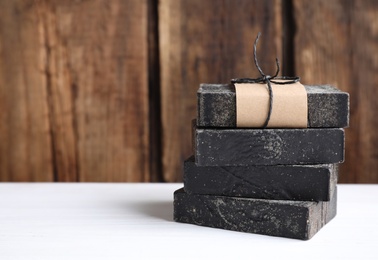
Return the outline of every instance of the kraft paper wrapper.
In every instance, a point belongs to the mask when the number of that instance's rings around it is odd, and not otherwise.
[[[273,94],[272,113],[267,128],[307,128],[307,123],[308,108],[307,105],[307,93],[302,83],[296,82],[297,83],[282,85],[271,83]],[[236,123],[237,127],[261,128],[265,124],[269,109],[269,93],[267,84],[261,83],[244,83],[242,84],[235,84],[236,94],[236,109],[237,119]]]

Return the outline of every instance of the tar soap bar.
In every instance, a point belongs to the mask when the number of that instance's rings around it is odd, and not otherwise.
[[[207,195],[187,194],[183,188],[174,192],[174,221],[179,222],[229,230],[275,236],[307,240],[314,236],[318,231],[336,215],[336,191],[333,195],[331,201],[327,202],[294,201],[286,200],[268,200]]]
[[[308,114],[307,121],[308,119],[307,128],[343,128],[348,126],[349,122],[349,94],[329,85],[325,85],[313,86],[305,85],[307,96]],[[198,101],[198,107],[197,124],[201,127],[214,127],[235,128],[237,119],[235,86],[231,84],[201,84],[197,93]]]
[[[195,160],[196,164],[200,166],[229,166],[252,165],[289,165],[298,164],[330,164],[343,162],[344,158],[344,130],[340,128],[296,129],[212,129],[208,128],[204,129],[196,127],[194,121],[193,132],[193,144]]]
[[[266,166],[200,166],[196,165],[193,156],[184,162],[184,173],[183,178],[185,191],[189,194],[202,194],[223,196],[256,198],[278,200],[325,201],[329,201],[335,189],[337,182],[338,168],[336,164],[308,165],[288,165]]]

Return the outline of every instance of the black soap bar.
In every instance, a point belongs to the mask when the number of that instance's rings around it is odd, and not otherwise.
[[[196,127],[194,121],[193,132],[194,152],[196,164],[202,166],[228,166],[247,165],[312,164],[326,164],[343,162],[344,158],[344,130],[340,128],[320,128],[316,129],[312,128],[302,129],[203,129]]]
[[[211,195],[200,195],[194,194],[190,195],[186,193],[183,188],[174,192],[174,221],[179,222],[243,232],[307,240],[314,235],[327,223],[336,215],[336,210],[337,196],[335,191],[330,202],[326,202],[293,201],[287,200],[267,200],[248,198],[230,197]]]
[[[183,178],[185,191],[189,194],[200,194],[254,198],[280,200],[324,201],[329,201],[337,183],[338,168],[336,164],[310,165],[289,165],[267,166],[196,166],[193,156],[184,162],[184,173]]]
[[[308,128],[340,128],[347,127],[349,123],[349,94],[341,91],[334,87],[328,85],[310,86],[305,85],[308,101]],[[197,93],[198,99],[198,106],[197,125],[203,127],[215,127],[236,128],[236,97],[234,84],[201,84]]]

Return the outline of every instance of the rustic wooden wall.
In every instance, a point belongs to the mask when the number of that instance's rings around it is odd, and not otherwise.
[[[350,128],[346,130],[346,157],[339,176],[342,182],[368,182],[378,183],[378,118],[376,114],[378,109],[378,2],[374,0],[361,1],[357,0],[339,0],[333,1],[321,0],[308,2],[298,0],[294,2],[294,17],[296,24],[295,45],[295,72],[301,76],[304,83],[330,83],[350,93]]]
[[[236,1],[231,0],[219,1],[208,1],[196,0],[188,1],[166,0],[161,2],[159,9],[159,28],[161,72],[162,159],[164,178],[168,181],[181,181],[182,162],[192,154],[191,145],[191,120],[196,117],[196,93],[200,83],[228,83],[233,77],[258,76],[252,65],[252,42],[259,31],[265,32],[261,39],[264,43],[259,50],[262,53],[270,53],[270,59],[262,59],[262,67],[268,71],[275,72],[275,65],[274,60],[276,56],[281,57],[281,2],[272,0],[266,1]]]
[[[154,172],[150,168],[149,116],[148,93],[148,0],[112,1],[97,0],[89,1],[53,1],[13,0],[0,2],[0,126],[0,179],[7,181],[150,181]]]
[[[182,161],[191,154],[190,120],[196,116],[196,93],[199,83],[227,83],[232,77],[258,76],[252,64],[252,43],[258,31],[263,33],[258,50],[260,62],[264,71],[273,74],[275,56],[281,59],[284,74],[301,76],[303,82],[308,84],[327,83],[335,85],[351,94],[351,127],[347,129],[346,162],[341,169],[340,182],[378,182],[378,133],[374,130],[378,125],[378,119],[374,114],[378,108],[378,89],[378,5],[377,1],[339,0],[333,1],[321,0],[306,2],[298,0],[159,0],[90,0],[86,1],[24,0],[0,1],[0,181],[181,181]]]

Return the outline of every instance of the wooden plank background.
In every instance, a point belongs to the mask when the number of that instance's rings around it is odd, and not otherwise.
[[[258,52],[263,71],[271,75],[274,71],[274,60],[277,56],[283,65],[283,75],[300,75],[304,84],[329,83],[349,92],[351,99],[351,127],[346,130],[346,161],[341,169],[339,182],[378,183],[378,117],[374,115],[378,108],[378,73],[378,5],[377,1],[339,0],[334,1],[320,0],[306,2],[298,0],[195,0],[191,1],[177,0],[90,0],[86,1],[24,0],[0,1],[0,181],[111,181],[115,182],[164,181],[182,181],[182,161],[191,155],[191,120],[196,116],[196,92],[200,83],[227,83],[233,77],[258,77],[252,62],[252,44],[257,32],[263,32]]]
[[[307,2],[296,0],[294,4],[294,16],[296,23],[295,48],[295,70],[304,83],[328,83],[350,93],[350,128],[346,129],[346,153],[345,162],[341,167],[339,177],[342,182],[373,183],[378,183],[378,122],[378,118],[375,114],[378,110],[378,2],[373,0],[363,1],[354,0],[350,1],[339,0],[335,1],[322,0]]]

